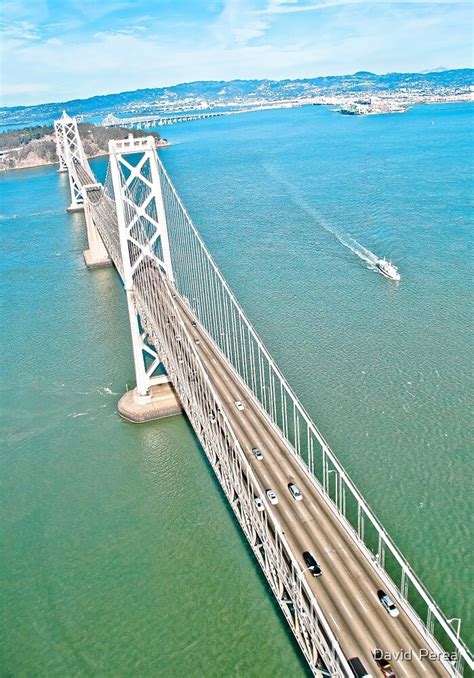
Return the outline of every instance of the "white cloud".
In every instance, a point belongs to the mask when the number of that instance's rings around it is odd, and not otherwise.
[[[247,45],[250,41],[254,40],[264,35],[270,25],[268,21],[259,16],[254,7],[248,0],[225,0],[224,8],[218,18],[211,26],[211,30],[219,44],[225,47],[230,47],[234,45],[243,46]]]
[[[30,21],[10,21],[4,20],[0,27],[4,38],[24,42],[39,40],[41,36],[38,26]]]
[[[469,30],[470,5],[457,3],[451,9],[447,3],[428,4],[418,0],[419,10],[398,1],[380,10],[381,4],[356,0],[320,0],[312,3],[293,0],[227,0],[218,17],[163,18],[137,17],[127,24],[123,21],[104,21],[88,33],[77,27],[78,16],[59,15],[55,24],[47,14],[38,28],[36,22],[20,18],[3,42],[3,93],[5,105],[13,105],[65,100],[140,88],[166,86],[182,82],[212,79],[218,80],[264,78],[281,79],[347,73],[359,70],[371,70],[376,72],[424,70],[430,66],[465,67],[470,63],[471,36]],[[330,5],[339,7],[337,11],[303,14],[310,7]],[[273,13],[262,14],[270,8]]]

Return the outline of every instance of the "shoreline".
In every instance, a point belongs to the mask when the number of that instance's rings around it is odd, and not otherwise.
[[[29,169],[41,168],[50,166],[59,165],[59,159],[54,161],[45,161],[40,163],[32,164],[27,164],[16,167],[0,167],[0,174],[2,173],[18,171]],[[87,157],[87,161],[88,160],[101,157],[108,155],[108,151],[103,151]],[[163,143],[156,144],[156,150],[171,145],[167,140]]]
[[[282,104],[281,106],[277,105],[271,106],[271,110],[278,110],[282,108],[298,108],[306,106],[310,106],[337,107],[331,109],[331,112],[348,117],[363,117],[379,115],[384,115],[403,114],[408,112],[416,106],[441,105],[469,103],[474,103],[473,98],[456,98],[456,99],[441,101],[430,100],[409,102],[402,109],[388,110],[374,110],[354,112],[343,112],[340,102],[334,101],[308,101],[299,103],[293,102],[291,106]],[[17,171],[25,169],[33,169],[37,167],[48,167],[59,163],[57,161],[47,161],[35,164],[27,164],[16,167],[0,167],[0,173],[7,172]],[[88,160],[108,155],[108,151],[102,151],[88,157]],[[161,140],[161,143],[156,144],[157,151],[158,149],[172,145],[166,140]],[[241,111],[241,113],[250,112],[257,112],[257,110],[252,111]],[[8,152],[9,148],[4,150]]]

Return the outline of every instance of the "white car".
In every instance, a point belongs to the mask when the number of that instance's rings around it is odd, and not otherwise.
[[[200,339],[196,337],[194,339],[196,345],[199,345],[200,343]]]
[[[216,418],[214,414],[211,411],[208,416],[209,420],[211,423],[215,423],[216,422]]]
[[[183,356],[178,356],[178,358],[177,359],[179,364],[183,364],[184,362],[183,358],[181,357]]]
[[[252,452],[257,460],[263,460],[263,455],[261,451],[258,448],[254,447],[253,449],[252,447]]]
[[[271,504],[274,505],[278,504],[279,501],[277,496],[273,490],[271,489],[267,489],[266,492],[266,494]]]
[[[264,510],[264,505],[260,497],[255,497],[254,500],[255,505],[257,509],[259,512],[263,512]]]
[[[392,617],[399,617],[399,610],[388,595],[383,591],[379,590],[377,594],[381,603]]]
[[[235,401],[235,403],[236,408],[240,411],[243,411],[245,408],[243,404],[240,400]]]
[[[297,486],[293,483],[288,483],[288,488],[291,494],[296,501],[301,501],[303,500],[303,496],[301,492]]]
[[[175,338],[177,342],[180,342],[181,340],[181,336],[179,335],[178,334]]]

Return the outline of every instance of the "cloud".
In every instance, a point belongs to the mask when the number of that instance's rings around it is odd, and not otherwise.
[[[9,0],[10,12],[17,6],[17,19],[5,21],[7,32],[2,43],[3,61],[3,94],[5,104],[12,105],[65,100],[140,88],[165,86],[194,80],[246,78],[267,78],[278,79],[349,73],[360,69],[378,72],[424,70],[442,63],[449,67],[469,66],[472,40],[470,29],[471,3],[418,1],[366,2],[358,0],[225,0],[223,5],[202,3],[197,11],[195,0],[175,0],[163,4],[159,13],[154,11],[149,0],[117,1],[103,0],[94,21],[77,11],[72,12],[72,2],[87,8],[82,0],[60,0],[57,13],[52,11],[55,0],[49,0],[47,8],[41,1],[27,3],[23,0]],[[32,7],[30,16],[24,11],[28,4]]]
[[[253,4],[246,0],[225,0],[223,9],[216,21],[212,24],[211,29],[217,41],[224,47],[232,47],[233,45],[244,46],[250,42],[264,35],[270,25],[269,21],[258,15],[254,8]]]
[[[352,5],[360,5],[371,6],[374,8],[383,6],[410,5],[468,5],[469,3],[465,0],[322,0],[318,2],[312,2],[306,3],[299,0],[269,0],[268,4],[261,12],[261,14],[289,14],[303,12],[311,12],[328,9],[342,7],[348,7]]]
[[[41,36],[38,26],[30,21],[11,21],[5,20],[0,24],[0,29],[4,38],[16,41],[25,42],[39,40]]]

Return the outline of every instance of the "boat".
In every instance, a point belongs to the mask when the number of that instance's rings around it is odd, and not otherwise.
[[[397,267],[389,261],[382,259],[378,259],[375,264],[376,268],[381,274],[390,279],[395,281],[399,281],[401,277]]]

